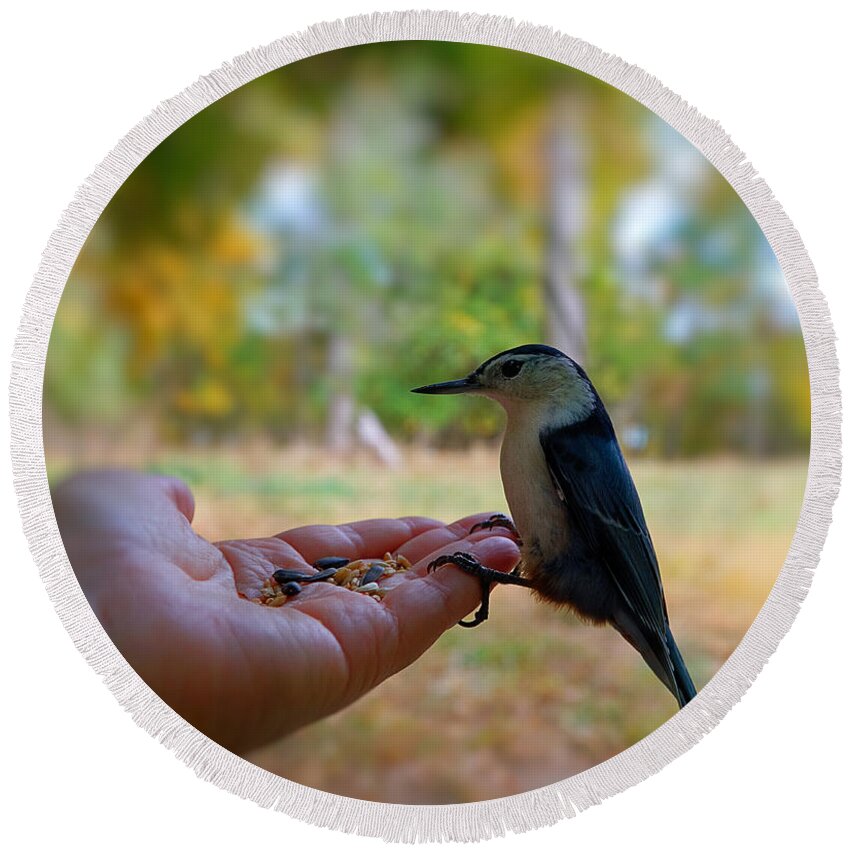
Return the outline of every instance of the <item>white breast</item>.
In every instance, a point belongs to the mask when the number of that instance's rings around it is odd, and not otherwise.
[[[524,549],[540,549],[543,554],[563,551],[567,542],[567,528],[564,506],[552,481],[539,440],[539,424],[536,420],[535,410],[509,410],[508,422],[502,445],[500,463],[503,487],[513,520],[524,542]]]

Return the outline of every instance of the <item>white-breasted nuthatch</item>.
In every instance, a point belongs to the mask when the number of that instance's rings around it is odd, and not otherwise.
[[[536,344],[517,347],[490,358],[465,378],[416,388],[413,392],[429,394],[476,393],[498,401],[507,412],[507,425],[501,449],[501,478],[521,546],[522,559],[511,574],[486,568],[465,552],[437,559],[430,568],[452,563],[481,579],[483,602],[473,619],[460,624],[476,626],[488,617],[490,586],[495,583],[527,586],[546,601],[567,605],[584,620],[612,625],[638,652],[682,706],[695,696],[696,690],[670,630],[658,562],[641,504],[605,406],[584,370],[576,362],[553,347]],[[497,516],[478,526],[511,525],[507,518]]]

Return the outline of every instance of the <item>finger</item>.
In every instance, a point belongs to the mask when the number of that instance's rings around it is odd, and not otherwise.
[[[430,574],[415,577],[395,576],[386,583],[390,589],[383,601],[396,620],[399,636],[398,669],[410,663],[430,646],[442,633],[468,614],[481,603],[482,595],[481,583],[475,578],[448,564]],[[444,554],[449,555],[459,551],[469,552],[484,565],[503,572],[509,571],[518,561],[519,551],[515,542],[508,537],[494,534],[486,534],[480,538],[477,534],[459,543],[455,541],[431,553],[429,560]],[[416,569],[425,568],[426,564],[422,563]]]
[[[477,523],[489,518],[494,513],[488,512],[473,515],[457,521],[449,525],[443,525],[429,529],[401,546],[398,551],[414,564],[424,559],[429,562],[437,556],[436,551],[442,547],[467,539],[470,535],[470,529]],[[506,529],[498,527],[497,528],[479,531],[472,536],[472,542],[490,536],[512,537]],[[422,565],[420,572],[424,572],[427,563]],[[457,544],[452,551],[461,551]]]
[[[320,558],[332,556],[346,557],[352,560],[360,558],[380,558],[387,552],[395,552],[409,540],[435,528],[445,527],[439,521],[423,517],[407,517],[399,519],[372,519],[339,526],[320,525],[306,526],[281,533],[276,537],[299,552],[306,562],[312,563]]]

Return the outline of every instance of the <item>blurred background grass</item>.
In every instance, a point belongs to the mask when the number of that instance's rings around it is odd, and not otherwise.
[[[213,539],[270,535],[295,525],[419,513],[446,520],[505,507],[497,469],[501,411],[480,399],[422,399],[408,388],[461,375],[499,350],[535,340],[554,344],[584,363],[612,415],[636,479],[660,557],[675,635],[700,687],[732,652],[763,603],[787,553],[804,490],[809,436],[808,370],[796,312],[775,256],[743,203],[705,158],[661,120],[626,96],[593,78],[544,59],[497,48],[434,42],[398,42],[334,51],[269,73],[203,110],[154,150],[113,197],[74,265],[53,326],[44,384],[45,453],[51,483],[83,467],[122,466],[180,476],[196,491],[198,532]],[[349,709],[249,757],[273,772],[325,790],[369,799],[414,803],[470,801],[511,794],[561,779],[621,751],[667,720],[675,706],[634,652],[614,632],[587,627],[515,589],[499,589],[486,627],[448,632],[425,658]]]
[[[513,794],[563,779],[618,753],[658,727],[674,713],[676,705],[635,652],[612,630],[583,625],[568,613],[536,602],[522,589],[501,588],[494,591],[491,618],[483,628],[450,630],[418,661],[348,709],[246,757],[274,773],[328,792],[379,801],[419,804],[475,801]],[[504,509],[496,447],[479,446],[467,451],[407,449],[399,470],[377,466],[369,454],[356,454],[342,462],[309,446],[277,447],[257,442],[230,447],[156,451],[143,459],[93,439],[87,457],[55,447],[49,473],[54,481],[86,461],[178,475],[191,483],[197,499],[196,530],[210,539],[263,536],[317,520],[334,523],[361,517],[422,513],[447,521],[479,511]],[[742,458],[670,460],[643,458],[630,461],[661,562],[673,629],[698,688],[702,687],[735,648],[768,595],[789,546],[805,486],[806,462],[801,457],[762,461]]]

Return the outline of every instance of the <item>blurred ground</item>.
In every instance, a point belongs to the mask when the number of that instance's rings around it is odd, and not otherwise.
[[[427,655],[349,709],[247,757],[278,775],[328,792],[371,800],[414,804],[468,802],[514,794],[557,781],[599,763],[641,739],[671,716],[676,704],[629,646],[614,631],[582,625],[567,613],[535,602],[521,589],[495,589],[490,621],[479,629],[448,631]],[[504,509],[496,449],[482,447],[460,453],[409,450],[400,471],[377,468],[367,456],[342,463],[312,448],[274,449],[263,443],[205,449],[140,452],[138,441],[67,443],[55,434],[49,441],[48,472],[52,482],[78,466],[119,465],[178,475],[190,483],[197,499],[196,530],[212,539],[274,534],[292,526],[317,522],[341,522],[381,515],[425,514],[449,521],[477,511]],[[737,645],[766,598],[788,551],[804,491],[807,464],[803,458],[768,462],[730,459],[668,462],[635,459],[630,461],[659,555],[674,632],[698,687],[704,685]]]

